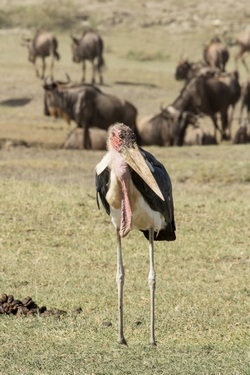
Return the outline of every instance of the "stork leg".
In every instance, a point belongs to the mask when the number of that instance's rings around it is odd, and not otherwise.
[[[150,335],[150,344],[156,346],[156,344],[154,332],[154,317],[155,295],[156,279],[156,275],[154,267],[154,229],[150,227],[149,232],[149,247],[150,265],[150,269],[148,279],[149,286],[150,290],[151,308],[151,316]]]
[[[121,242],[121,238],[119,232],[119,230],[116,231],[117,235],[117,270],[116,279],[118,290],[118,343],[121,344],[127,345],[123,332],[123,296],[124,276],[124,270],[122,256]]]

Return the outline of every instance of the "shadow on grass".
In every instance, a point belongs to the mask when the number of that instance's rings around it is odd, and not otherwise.
[[[4,106],[15,107],[23,106],[29,103],[32,99],[33,98],[22,97],[24,98],[12,98],[4,100],[0,102],[0,105]]]
[[[119,85],[123,85],[138,86],[142,86],[152,88],[158,88],[160,87],[154,84],[146,83],[131,82],[123,81],[115,81],[115,84]]]

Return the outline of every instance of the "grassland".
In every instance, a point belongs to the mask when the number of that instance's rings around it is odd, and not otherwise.
[[[18,300],[30,295],[39,306],[46,305],[48,309],[55,307],[67,311],[66,315],[59,318],[38,316],[18,318],[12,315],[0,315],[0,375],[52,375],[91,374],[100,375],[141,374],[160,375],[248,375],[250,371],[250,252],[249,248],[250,186],[249,145],[236,145],[226,142],[218,146],[170,148],[147,147],[165,166],[172,178],[178,239],[173,243],[156,243],[155,257],[157,278],[156,301],[156,330],[157,348],[149,347],[149,291],[147,280],[149,268],[148,245],[142,234],[133,231],[123,242],[125,270],[125,332],[128,348],[116,345],[117,333],[116,249],[114,228],[106,214],[95,205],[94,168],[105,152],[66,151],[58,148],[70,129],[61,121],[55,121],[43,116],[43,101],[42,82],[36,79],[20,41],[23,29],[17,34],[14,29],[6,29],[0,36],[2,54],[0,100],[29,98],[29,102],[24,106],[1,106],[0,137],[3,146],[0,150],[0,293],[13,294]],[[160,104],[173,101],[182,84],[173,79],[174,68],[181,52],[189,44],[189,52],[194,60],[200,58],[200,48],[203,37],[209,38],[213,29],[206,24],[180,30],[177,36],[170,32],[176,23],[170,27],[159,24],[142,28],[136,23],[144,13],[143,22],[152,22],[153,11],[160,19],[162,2],[148,3],[148,14],[142,4],[134,6],[132,27],[128,28],[125,15],[121,24],[108,24],[111,6],[121,13],[120,2],[96,2],[85,4],[92,23],[100,28],[107,42],[105,82],[104,90],[130,100],[138,107],[140,117],[158,110]],[[68,71],[74,80],[80,77],[80,67],[71,62],[68,29],[61,32],[57,25],[62,60],[57,64],[56,77],[60,80]],[[223,11],[221,3],[214,12],[206,12],[206,20],[225,15],[225,24],[231,24],[233,16],[227,0]],[[172,17],[176,16],[176,9],[180,9],[179,17],[192,13],[191,1],[182,11],[181,0],[171,5]],[[31,147],[13,147],[12,143],[5,143],[6,140],[27,142]],[[247,20],[247,11],[234,19],[236,24]],[[200,18],[207,7],[203,1],[197,8]],[[205,117],[202,124],[212,131],[211,123]],[[76,315],[71,312],[80,305],[82,314]],[[13,15],[13,8],[5,6],[4,12]],[[241,67],[240,74],[242,81],[247,75]],[[237,107],[233,130],[237,129]],[[101,12],[91,11],[91,5]],[[21,6],[17,0],[12,6]],[[234,63],[230,60],[230,70]]]

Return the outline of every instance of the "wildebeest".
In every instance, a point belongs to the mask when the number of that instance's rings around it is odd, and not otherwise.
[[[35,69],[37,77],[44,78],[46,67],[45,58],[50,56],[51,60],[50,67],[50,76],[53,77],[54,59],[60,60],[60,56],[57,50],[58,46],[58,42],[55,36],[43,29],[38,29],[33,39],[27,38],[23,38],[23,40],[28,49],[28,60],[34,64]],[[40,76],[39,71],[36,65],[36,60],[38,57],[42,59],[42,70],[41,74]]]
[[[195,124],[197,120],[197,116],[192,113],[187,111],[181,112],[171,107],[161,108],[161,112],[155,115],[146,116],[138,123],[137,127],[140,138],[143,145],[173,146],[182,146],[185,133],[186,129],[189,124]]]
[[[171,105],[181,111],[191,111],[198,114],[205,114],[211,117],[215,128],[215,137],[216,135],[216,130],[220,131],[222,139],[227,139],[231,136],[227,134],[228,126],[228,108],[236,103],[240,96],[240,85],[238,81],[238,75],[237,71],[232,73],[227,73],[227,76],[222,79],[218,79],[217,77],[207,77],[201,76],[192,78],[184,87],[178,97]],[[222,128],[219,128],[217,118],[217,113],[220,113],[221,118]]]
[[[95,83],[95,78],[96,68],[98,72],[100,84],[102,84],[103,80],[102,71],[105,64],[103,57],[104,42],[100,36],[95,32],[90,30],[86,30],[80,38],[71,35],[72,41],[72,53],[74,62],[79,63],[82,61],[83,65],[83,71],[82,82],[85,82],[86,62],[85,60],[89,60],[92,65],[92,83]],[[94,63],[97,58],[97,64]]]
[[[229,91],[229,105],[230,103],[229,109],[231,106],[231,113],[229,114],[228,125],[228,138],[231,139],[231,126],[232,124],[235,107],[236,104],[240,98],[241,94],[241,87],[239,81],[239,76],[238,71],[233,71],[235,72],[227,73],[223,72],[216,76],[218,80],[222,82],[228,87]]]
[[[247,118],[249,125],[250,123],[250,78],[248,78],[242,85],[241,90],[240,107],[239,124],[241,124],[243,113],[244,108],[246,107],[247,113]]]
[[[93,150],[105,150],[106,148],[106,144],[108,132],[105,130],[97,128],[91,128],[89,129],[89,133],[91,144],[91,146]],[[65,149],[83,149],[83,129],[78,127],[75,127],[69,134],[66,139],[63,143],[62,148]]]
[[[245,31],[247,32],[242,33],[239,35],[238,36],[234,42],[229,42],[229,46],[233,46],[236,45],[240,47],[239,51],[235,56],[235,68],[238,69],[238,61],[240,58],[248,73],[249,71],[249,69],[246,63],[245,58],[246,57],[248,52],[250,52],[250,31]]]
[[[208,45],[204,46],[203,52],[203,56],[206,63],[213,69],[217,68],[224,72],[225,70],[225,66],[227,62],[229,59],[229,52],[226,46],[226,45],[221,42],[220,38],[216,37],[212,39]]]
[[[134,131],[138,138],[138,142],[141,143],[137,131],[136,124],[137,110],[135,106],[126,100],[122,100],[112,95],[104,93],[98,88],[92,85],[84,84],[72,85],[68,87],[57,82],[53,81],[52,83],[45,83],[43,87],[45,91],[44,102],[44,114],[50,116],[54,112],[51,112],[51,108],[60,109],[62,114],[66,114],[70,120],[75,121],[78,127],[84,128],[83,143],[83,149],[91,149],[91,140],[89,136],[89,127],[96,127],[107,130],[109,126],[116,122],[120,122],[124,123]]]
[[[200,75],[212,75],[214,74],[214,70],[212,70],[206,66],[203,62],[190,62],[186,57],[185,59],[181,59],[176,68],[175,73],[175,79],[178,81],[183,80],[187,80],[187,81],[194,77],[196,77]]]
[[[233,144],[241,144],[250,143],[250,125],[248,122],[244,122],[242,123],[241,123],[235,135],[233,142]]]
[[[204,131],[201,127],[197,126],[193,128],[188,130],[185,135],[183,144],[186,145],[190,146],[195,145],[216,145],[218,144],[214,136]]]

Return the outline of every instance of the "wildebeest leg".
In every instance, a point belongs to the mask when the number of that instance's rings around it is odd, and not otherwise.
[[[85,82],[85,76],[86,68],[86,64],[85,60],[83,60],[82,71],[82,82]]]
[[[95,82],[95,73],[96,69],[95,65],[94,60],[90,63],[92,63],[92,81],[93,85]]]
[[[231,138],[231,133],[233,118],[235,107],[235,105],[232,105],[232,109],[231,109],[228,121],[228,128],[229,134],[228,136],[230,140]]]
[[[222,137],[222,131],[219,127],[218,125],[217,118],[216,114],[212,114],[211,117],[212,120],[214,125],[214,136],[216,140],[216,131],[217,129],[220,133]]]
[[[243,111],[245,104],[243,99],[241,102],[241,104],[240,111],[238,123],[241,124],[242,119]],[[248,115],[248,120],[249,118],[249,113],[247,109]]]
[[[230,139],[229,136],[228,134],[227,136],[226,130],[227,130],[229,125],[228,120],[228,114],[226,110],[224,113],[221,113],[222,130],[221,137],[225,140]]]
[[[53,80],[53,76],[54,62],[54,57],[55,59],[54,53],[51,53],[51,58],[50,71],[51,77]]]
[[[99,63],[97,66],[99,78],[100,85],[104,84],[103,83],[102,69],[103,68],[99,66]]]
[[[42,70],[41,79],[43,79],[45,74],[45,70],[46,66],[45,59],[46,58],[42,57]]]
[[[39,71],[36,64],[36,60],[35,58],[34,62],[33,62],[36,74],[37,77],[39,77]]]
[[[85,126],[83,126],[83,149],[89,149],[93,148],[91,146],[91,141],[88,127],[85,123]]]

